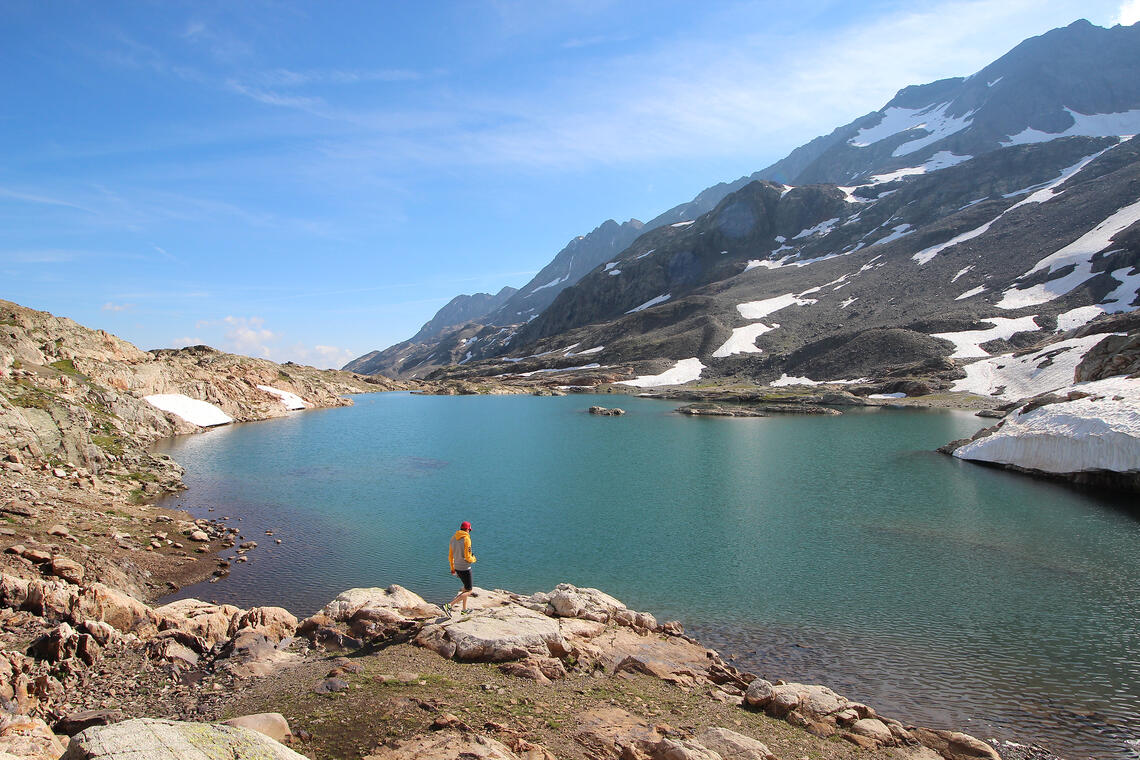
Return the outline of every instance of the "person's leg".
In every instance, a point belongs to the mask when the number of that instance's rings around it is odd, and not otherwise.
[[[461,611],[467,611],[467,600],[473,589],[470,570],[458,570],[457,574],[463,582],[464,586],[463,590],[458,594],[453,602],[454,605],[457,602],[461,603]]]

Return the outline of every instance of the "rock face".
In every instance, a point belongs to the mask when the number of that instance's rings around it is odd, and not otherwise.
[[[73,737],[63,760],[128,760],[132,758],[149,758],[155,760],[216,760],[223,757],[238,760],[303,760],[303,756],[260,733],[241,727],[145,719],[135,719],[112,725],[89,728]]]
[[[348,403],[343,394],[409,387],[380,378],[361,378],[355,375],[226,354],[204,346],[146,352],[110,334],[0,300],[0,450],[15,453],[21,466],[50,459],[70,463],[61,478],[82,467],[89,478],[104,475],[123,477],[148,471],[147,486],[153,481],[155,492],[179,486],[181,469],[167,458],[149,455],[145,448],[158,437],[198,431],[200,427],[175,414],[164,412],[143,400],[145,396],[179,394],[196,403],[206,402],[233,420],[250,421],[282,416],[290,410],[280,397],[258,387],[268,387],[295,395],[316,406],[338,406]]]
[[[416,643],[433,650],[442,656],[463,661],[500,662],[523,659],[530,655],[559,657],[568,654],[570,650],[556,620],[522,607],[504,607],[482,611],[463,618],[425,627],[416,639]]]

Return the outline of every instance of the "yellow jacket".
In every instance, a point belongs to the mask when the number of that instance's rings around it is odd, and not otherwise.
[[[471,541],[469,533],[463,530],[457,530],[449,544],[449,562],[452,571],[469,569],[471,564],[475,563],[478,559],[471,553]]]

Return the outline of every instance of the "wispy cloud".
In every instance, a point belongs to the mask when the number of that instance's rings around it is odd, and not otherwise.
[[[562,43],[563,49],[577,49],[624,42],[631,39],[630,35],[599,35],[597,36],[575,38],[569,39]]]
[[[127,311],[133,308],[135,304],[126,303],[120,304],[116,304],[112,302],[106,302],[101,308],[102,311],[107,312],[120,312]]]
[[[36,204],[58,206],[72,208],[92,214],[99,213],[82,205],[61,199],[33,193],[22,192],[6,188],[0,187],[0,197],[9,198],[19,201]]]

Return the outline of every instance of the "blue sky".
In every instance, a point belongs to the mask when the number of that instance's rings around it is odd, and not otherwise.
[[[71,2],[4,0],[0,19],[0,297],[108,330],[146,349],[200,343],[251,355],[329,366],[409,337],[455,294],[522,285],[571,239],[607,219],[650,218],[707,187],[761,169],[805,141],[882,106],[902,86],[975,72],[1023,39],[1083,17],[1103,26],[1140,20],[1140,1],[967,0],[732,2],[574,0],[412,3],[378,2]]]

